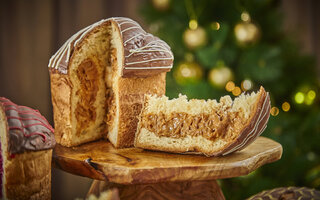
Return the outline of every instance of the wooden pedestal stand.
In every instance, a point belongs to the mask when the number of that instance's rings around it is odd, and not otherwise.
[[[282,146],[278,143],[270,139],[263,137],[259,137],[256,141],[243,150],[224,157],[207,157],[200,155],[184,155],[149,151],[136,148],[116,149],[108,142],[104,141],[99,141],[86,144],[73,148],[69,148],[57,145],[53,153],[53,158],[54,166],[70,173],[95,179],[88,193],[97,195],[101,192],[107,189],[116,187],[119,191],[120,199],[225,199],[221,190],[216,180],[226,178],[236,177],[248,174],[264,164],[273,162],[280,159],[282,154]]]

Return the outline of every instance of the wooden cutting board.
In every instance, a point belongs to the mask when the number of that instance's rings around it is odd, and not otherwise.
[[[116,149],[107,141],[102,140],[85,144],[77,147],[70,148],[57,145],[53,152],[53,160],[54,166],[70,173],[95,179],[121,184],[141,184],[167,182],[177,181],[210,180],[236,177],[248,174],[266,163],[270,163],[280,159],[282,154],[282,146],[278,143],[270,139],[263,137],[259,137],[256,141],[243,150],[223,157],[208,157],[201,155],[189,155],[150,151],[137,148]]]

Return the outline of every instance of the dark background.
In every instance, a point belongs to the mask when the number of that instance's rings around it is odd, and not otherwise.
[[[50,58],[69,37],[79,30],[101,19],[116,16],[124,16],[132,18],[140,23],[144,26],[137,9],[143,1],[139,0],[64,0],[2,0],[0,3],[0,96],[4,96],[19,104],[37,108],[52,124],[52,109],[50,97],[49,73],[48,75],[47,65]],[[304,52],[309,53],[316,56],[318,75],[320,78],[320,1],[314,0],[307,0],[303,1],[295,0],[285,0],[281,1],[284,18],[284,28],[295,35]],[[89,187],[92,180],[85,178],[72,175],[53,168],[52,177],[52,193],[53,199],[73,199],[77,197],[84,197]]]

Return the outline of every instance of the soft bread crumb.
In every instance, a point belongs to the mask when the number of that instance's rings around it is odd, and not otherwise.
[[[220,98],[220,102],[217,102],[215,99],[211,100],[206,100],[194,99],[188,100],[186,95],[179,94],[180,97],[169,100],[169,98],[165,96],[158,97],[154,95],[146,95],[146,101],[147,103],[144,108],[144,114],[150,114],[163,113],[168,115],[174,112],[183,112],[191,115],[206,114],[210,114],[213,110],[225,112],[243,112],[244,117],[247,119],[257,98],[259,93],[252,92],[251,94],[242,94],[238,97],[236,97],[233,102],[229,95],[224,96]]]
[[[108,38],[110,34],[110,29],[106,26],[102,26],[82,41],[80,47],[75,50],[76,51],[71,59],[70,66],[70,77],[73,87],[71,95],[71,120],[72,134],[64,134],[62,140],[71,143],[66,146],[72,146],[101,138],[105,132],[106,127],[104,122],[106,109],[105,102],[106,86],[104,78],[106,66],[110,64],[108,63],[109,51],[109,42]],[[81,123],[86,125],[82,128],[76,110],[80,102],[84,100],[80,98],[79,94],[85,90],[77,75],[77,71],[80,64],[87,60],[91,61],[96,66],[98,74],[97,74],[96,78],[98,90],[96,94],[94,94],[94,100],[91,99],[89,104],[94,108],[94,117],[87,116],[87,120]],[[88,113],[88,109],[82,112]]]
[[[239,97],[235,98],[231,111],[231,112],[235,112],[240,111],[241,115],[242,113],[246,119],[248,119],[250,114],[250,111],[253,110],[253,106],[255,105],[256,100],[259,95],[259,93],[251,92],[253,93],[249,94],[242,93]]]
[[[226,141],[220,139],[216,140],[213,142],[201,136],[191,137],[192,136],[187,136],[183,138],[178,138],[160,137],[144,128],[142,128],[139,134],[136,139],[136,146],[145,145],[151,149],[155,150],[160,146],[162,150],[179,153],[198,150],[199,151],[209,154],[226,145]]]

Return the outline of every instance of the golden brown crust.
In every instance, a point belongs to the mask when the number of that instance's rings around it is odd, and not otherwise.
[[[5,187],[6,193],[8,199],[25,200],[25,199],[38,200],[47,200],[51,199],[51,167],[52,149],[48,150],[33,152],[26,152],[22,154],[16,154],[15,157],[8,160],[5,165],[5,173],[6,183]]]
[[[5,110],[2,104],[0,102],[0,123],[3,123],[5,131],[5,134],[1,133],[0,140],[1,138],[0,147],[0,148],[4,148],[3,147],[1,144],[1,143],[5,144],[6,148],[7,149],[1,149],[1,151],[5,152],[9,152],[9,145],[8,147],[9,141],[9,128],[6,117]],[[1,128],[1,124],[0,126]]]
[[[72,141],[62,137],[64,135],[70,135],[72,131],[71,120],[71,102],[72,84],[68,75],[61,74],[57,73],[50,73],[51,89],[51,94],[53,109],[54,118],[55,134],[55,138],[58,143],[68,147],[72,145]]]
[[[165,85],[166,71],[158,75],[145,78],[119,78],[119,93],[120,97],[119,108],[119,127],[117,144],[113,144],[118,148],[129,147],[133,145],[138,122],[138,117],[141,111],[142,105],[144,102],[144,94],[153,94],[161,96],[165,94]]]

